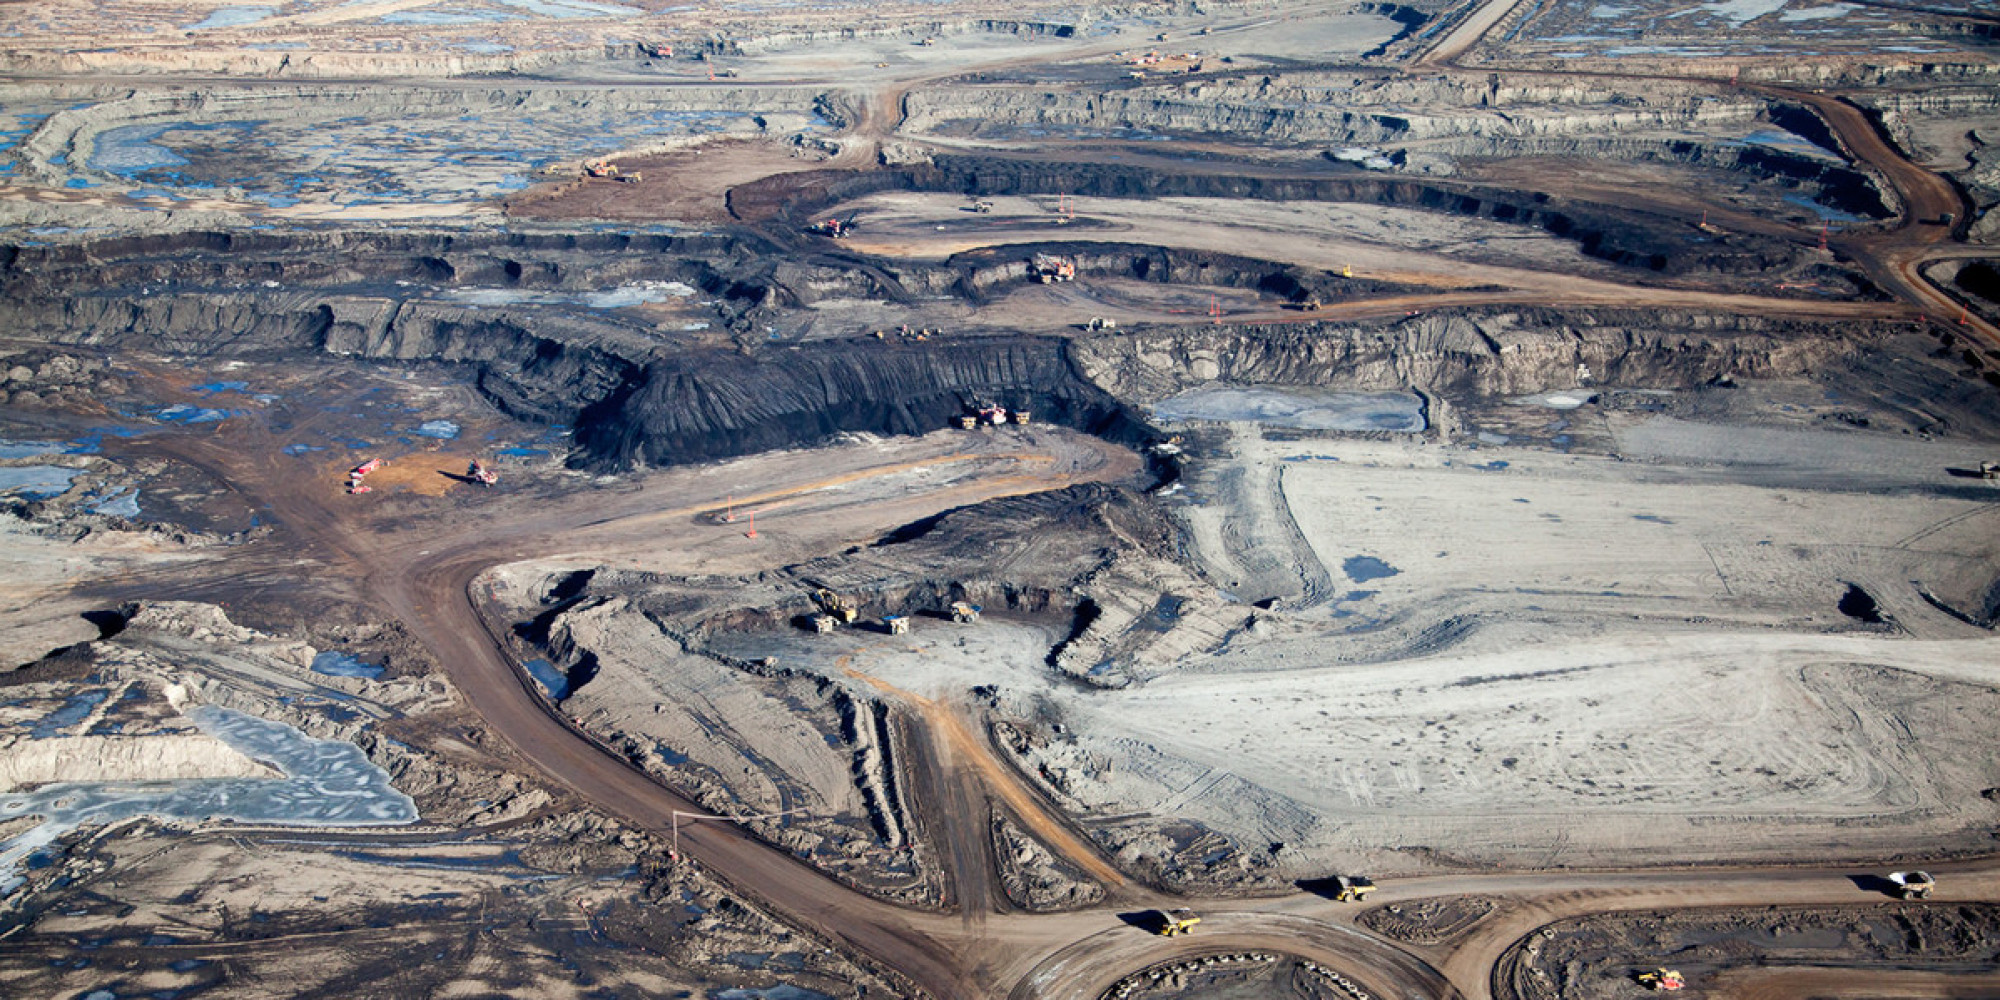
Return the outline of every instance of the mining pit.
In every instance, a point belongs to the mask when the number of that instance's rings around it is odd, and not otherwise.
[[[0,11],[0,980],[5,994],[84,997],[473,996],[765,998],[1616,998],[1675,970],[1700,996],[1993,996],[2000,687],[2000,272],[1992,11],[1792,0],[1050,5],[933,4],[677,7],[660,0],[86,4],[65,0]],[[1937,872],[1937,897],[1901,897],[1887,871]],[[1376,898],[1340,899],[1338,877],[1368,873]]]

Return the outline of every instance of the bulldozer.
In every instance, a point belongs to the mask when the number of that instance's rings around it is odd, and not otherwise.
[[[858,609],[840,596],[825,588],[819,588],[814,595],[814,599],[826,616],[831,617],[843,624],[852,624],[858,619]]]
[[[1660,968],[1638,974],[1637,981],[1650,989],[1660,991],[1678,991],[1684,987],[1685,981],[1680,972],[1670,969]]]
[[[1888,875],[1888,881],[1895,886],[1895,895],[1902,900],[1919,900],[1929,898],[1936,882],[1931,875],[1922,871],[1910,872],[1893,872]]]
[[[1366,876],[1336,876],[1335,883],[1337,890],[1334,900],[1341,902],[1363,902],[1365,897],[1376,890],[1377,886]]]
[[[1171,937],[1189,933],[1195,925],[1201,922],[1201,918],[1192,910],[1187,908],[1177,908],[1169,910],[1153,910],[1152,922],[1158,936]]]

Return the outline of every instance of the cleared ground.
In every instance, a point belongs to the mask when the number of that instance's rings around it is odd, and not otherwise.
[[[1243,472],[1198,481],[1185,514],[1213,579],[1286,592],[1284,610],[1253,613],[1217,647],[1160,669],[1120,692],[1056,692],[1065,732],[1027,756],[1085,816],[1115,816],[1104,836],[1128,844],[1151,824],[1190,819],[1249,849],[1277,843],[1280,866],[1412,868],[1445,858],[1506,865],[1784,857],[1800,849],[1869,853],[1909,842],[1977,844],[1996,807],[1977,793],[2000,780],[1981,744],[1981,714],[2000,708],[2000,645],[1926,604],[1910,581],[1995,576],[1987,500],[1940,493],[1971,448],[1909,445],[1887,435],[1717,430],[1665,420],[1629,427],[1619,438],[1655,453],[1650,463],[1503,449],[1355,441],[1271,442],[1245,430],[1226,461]],[[1818,481],[1818,447],[1883,456],[1843,490]],[[1851,583],[1876,596],[1892,624],[1866,624],[1841,602]],[[1221,520],[1203,504],[1206,482],[1227,491]],[[1272,551],[1295,553],[1291,581]]]

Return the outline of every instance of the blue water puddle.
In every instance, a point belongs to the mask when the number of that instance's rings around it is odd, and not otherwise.
[[[317,654],[311,663],[310,669],[319,673],[332,676],[378,679],[384,671],[384,666],[368,664],[349,654],[337,651],[325,651]]]
[[[498,455],[512,457],[541,457],[550,454],[548,450],[536,448],[519,446],[512,446],[496,450]]]
[[[91,428],[85,435],[74,440],[63,450],[63,454],[96,454],[100,452],[105,437],[131,438],[142,436],[145,430],[113,426]]]
[[[1366,583],[1373,580],[1387,578],[1399,574],[1400,570],[1377,558],[1369,556],[1357,556],[1346,559],[1342,564],[1343,573],[1350,579],[1357,583]]]
[[[665,763],[671,766],[678,766],[687,762],[689,758],[687,754],[675,751],[661,745],[655,747],[655,754]],[[837,738],[831,736],[827,737],[831,745],[839,745]]]
[[[185,425],[219,422],[231,416],[236,415],[233,411],[195,406],[188,404],[174,404],[169,406],[150,411],[150,415],[159,420]]]
[[[1666,525],[1671,525],[1675,523],[1672,519],[1650,514],[1638,514],[1632,516],[1632,519],[1642,521]]]
[[[0,459],[17,459],[61,452],[66,448],[64,444],[53,442],[21,441],[12,441],[0,440]]]
[[[245,381],[214,381],[191,387],[192,391],[206,395],[213,395],[221,393],[245,393],[249,384]]]
[[[735,988],[721,991],[711,995],[711,1000],[833,1000],[829,995],[812,990],[788,984],[780,984],[775,986],[762,988]]]
[[[545,659],[536,658],[524,663],[524,667],[528,672],[544,689],[552,700],[560,701],[568,697],[570,693],[569,681],[566,675]]]
[[[350,860],[396,868],[462,871],[475,871],[502,868],[521,868],[525,866],[518,854],[512,850],[489,856],[463,857],[437,855],[420,855],[400,856],[360,850],[337,850],[332,853]]]
[[[521,9],[546,17],[561,19],[627,16],[645,14],[643,10],[625,5],[589,0],[495,0],[502,5]]]
[[[419,425],[412,433],[425,437],[442,440],[451,440],[457,438],[461,431],[460,425],[450,420],[429,420]]]
[[[68,179],[65,183],[65,187],[75,189],[87,188],[95,186],[95,183],[85,178],[78,177]]]
[[[420,818],[414,800],[394,787],[388,774],[352,743],[312,738],[290,726],[211,705],[199,705],[184,713],[202,730],[249,757],[276,767],[284,778],[196,779],[160,782],[53,783],[28,792],[0,795],[0,817],[41,816],[42,824],[0,844],[0,899],[10,895],[22,885],[22,877],[8,875],[23,859],[81,826],[110,824],[143,814],[174,822],[204,822],[218,820],[299,826],[378,826],[411,824]]]
[[[1788,204],[1810,211],[1823,221],[1850,224],[1864,223],[1870,221],[1864,217],[1826,206],[1800,194],[1783,195],[1782,200]]]
[[[90,510],[95,514],[128,518],[136,518],[140,516],[139,501],[140,491],[136,488],[127,488],[108,497],[97,501],[91,505]]]
[[[68,490],[71,481],[78,474],[79,470],[55,466],[42,466],[0,468],[0,494],[14,493],[35,498],[44,498],[61,495]]]
[[[1835,158],[1835,154],[1802,137],[1790,132],[1776,129],[1761,129],[1744,136],[1743,143],[1819,158]]]
[[[388,13],[377,18],[383,23],[440,26],[503,22],[523,19],[521,15],[496,11],[453,11],[407,10]]]
[[[326,449],[322,446],[318,446],[299,443],[287,445],[280,449],[283,454],[294,456],[299,456]]]
[[[248,26],[277,14],[277,8],[262,6],[235,6],[215,9],[202,21],[182,26],[181,30],[189,31]]]
[[[109,691],[100,689],[80,692],[67,697],[62,705],[46,714],[40,719],[28,725],[30,739],[48,739],[63,736],[65,730],[81,722],[100,704],[108,697]]]

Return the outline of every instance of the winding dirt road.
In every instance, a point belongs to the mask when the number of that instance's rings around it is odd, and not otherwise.
[[[442,666],[472,709],[551,782],[640,829],[668,831],[675,812],[698,810],[555,713],[511,658],[498,624],[483,614],[479,577],[498,564],[556,557],[633,559],[627,542],[642,532],[653,549],[705,546],[721,562],[754,569],[784,557],[826,551],[949,507],[992,497],[1128,476],[1137,468],[1131,454],[1089,439],[1040,453],[931,444],[850,461],[846,471],[831,471],[826,453],[776,457],[757,467],[765,488],[737,500],[786,515],[757,547],[703,518],[726,501],[725,484],[690,471],[660,473],[627,490],[513,497],[498,492],[466,517],[391,522],[341,500],[333,484],[298,481],[270,441],[248,442],[226,435],[164,438],[157,448],[202,467],[267,506],[294,540],[409,628]],[[1374,903],[1464,894],[1502,897],[1506,904],[1451,948],[1399,946],[1354,926],[1355,909],[1308,894],[1220,904],[1195,937],[1162,940],[1130,925],[1111,907],[1058,915],[927,913],[872,900],[733,826],[704,824],[681,830],[682,850],[734,888],[832,945],[866,958],[936,998],[1092,998],[1125,973],[1152,963],[1231,948],[1266,948],[1310,957],[1346,972],[1383,996],[1491,997],[1491,968],[1508,947],[1535,928],[1568,916],[1636,909],[1870,902],[1843,868],[1457,875],[1405,880],[1384,886]],[[1857,108],[1835,99],[1771,89],[1767,93],[1816,107],[1855,155],[1882,172],[1903,198],[1905,218],[1891,230],[1842,237],[1840,244],[1878,281],[1920,307],[1948,316],[1950,300],[1916,273],[1950,231],[1923,220],[1963,209],[1950,185],[1895,153]],[[1794,302],[1614,286],[1598,288],[1546,287],[1356,302],[1318,318],[1449,304],[1598,301],[1750,311],[1798,309]],[[1833,981],[1801,969],[1731,973],[1730,986],[1749,996],[1838,995],[1854,986],[1935,996],[1991,995],[1991,982],[1899,972]],[[1040,804],[1001,774],[983,773],[978,780],[1060,849],[1115,887],[1120,876],[1087,845],[1053,834]],[[947,466],[960,472],[937,487],[865,504],[829,487]],[[2000,900],[2000,863],[1940,867],[1939,903]],[[855,126],[869,152],[893,134],[911,80],[865,97]],[[1495,0],[1474,11],[1424,58],[1449,64],[1514,6]],[[948,711],[927,720],[965,767],[985,769],[978,740]],[[1126,906],[1165,902],[1129,889]],[[2000,342],[1983,320],[1977,329]]]

